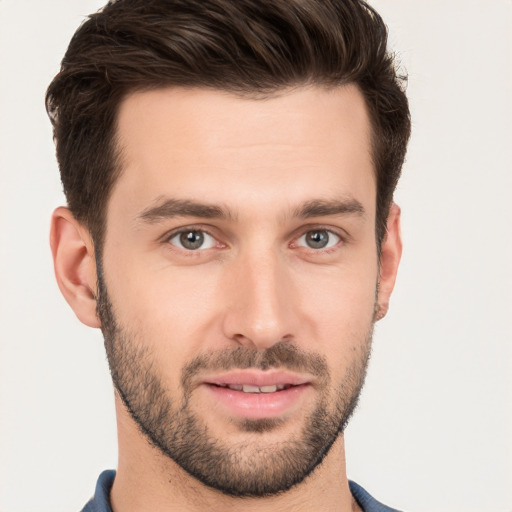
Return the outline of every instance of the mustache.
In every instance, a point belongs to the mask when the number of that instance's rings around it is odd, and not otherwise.
[[[231,349],[225,349],[212,353],[199,355],[184,366],[181,381],[184,389],[190,389],[193,380],[200,372],[207,371],[212,372],[221,370],[226,371],[238,369],[255,369],[264,371],[275,368],[304,373],[309,373],[323,380],[329,380],[328,366],[325,357],[315,353],[303,351],[286,341],[281,341],[263,351],[259,351],[242,346]]]

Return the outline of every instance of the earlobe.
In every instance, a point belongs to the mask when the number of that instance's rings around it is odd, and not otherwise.
[[[380,270],[378,290],[377,307],[375,313],[375,321],[382,319],[386,314],[388,310],[390,297],[394,287],[402,251],[402,242],[400,228],[400,216],[401,214],[399,206],[393,203],[387,220],[387,231],[382,243],[380,259]]]
[[[75,219],[68,208],[60,207],[53,212],[51,223],[50,243],[54,262],[54,269],[58,285],[64,297],[82,323],[91,327],[100,328],[100,322],[96,313],[96,266],[94,254],[94,245],[87,229]]]

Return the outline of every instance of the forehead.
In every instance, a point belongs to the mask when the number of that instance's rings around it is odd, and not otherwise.
[[[117,132],[122,158],[122,172],[113,190],[112,201],[118,198],[143,208],[163,196],[182,197],[228,203],[234,208],[256,204],[260,210],[281,199],[281,203],[307,201],[312,196],[319,198],[360,194],[374,198],[375,184],[371,151],[371,129],[364,98],[356,87],[350,85],[331,89],[312,87],[286,91],[264,99],[245,98],[217,90],[172,88],[136,93],[129,96],[120,104]]]

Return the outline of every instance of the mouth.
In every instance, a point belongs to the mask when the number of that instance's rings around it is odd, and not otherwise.
[[[304,398],[312,388],[311,378],[287,372],[273,371],[262,372],[258,371],[236,371],[230,373],[205,379],[202,383],[202,388],[208,391],[208,398],[211,405],[216,411],[219,406],[230,416],[248,419],[275,418],[290,414],[302,405]]]
[[[244,393],[273,393],[289,389],[294,386],[291,384],[276,384],[272,385],[258,386],[247,384],[210,384],[218,387],[230,389],[234,391],[241,391]]]

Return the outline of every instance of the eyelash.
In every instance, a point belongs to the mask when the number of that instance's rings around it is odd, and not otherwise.
[[[199,248],[196,250],[179,247],[171,243],[171,239],[178,237],[183,234],[194,232],[201,233],[205,234],[210,237],[215,241],[215,245],[219,244],[224,247],[226,246],[217,240],[219,239],[214,235],[207,229],[203,226],[188,226],[171,231],[171,232],[166,234],[163,238],[163,243],[171,246],[176,249],[185,253],[189,256],[197,255],[204,251],[210,248],[204,249]]]
[[[314,253],[317,254],[321,253],[328,254],[334,251],[338,248],[339,244],[345,241],[341,234],[329,228],[323,227],[314,227],[303,232],[299,237],[295,238],[291,245],[301,247]],[[330,237],[333,236],[338,239],[332,246],[324,248],[316,248],[304,246],[298,246],[297,242],[304,237],[309,233],[313,233],[316,232],[324,232],[328,233]]]
[[[335,251],[339,245],[347,242],[348,235],[336,231],[329,227],[315,225],[313,226],[306,226],[307,229],[301,230],[299,235],[294,237],[293,241],[288,246],[293,248],[300,247],[314,254],[328,254]],[[192,249],[188,249],[180,247],[171,243],[172,239],[186,233],[195,232],[203,233],[212,238],[216,244],[220,244],[221,248],[227,247],[227,245],[219,241],[218,238],[203,226],[192,226],[194,225],[180,228],[166,234],[162,239],[163,243],[171,246],[175,249],[191,257],[200,255],[203,252],[215,247]],[[326,248],[314,248],[297,245],[297,241],[308,234],[316,231],[323,231],[335,236],[339,239],[333,246]]]

